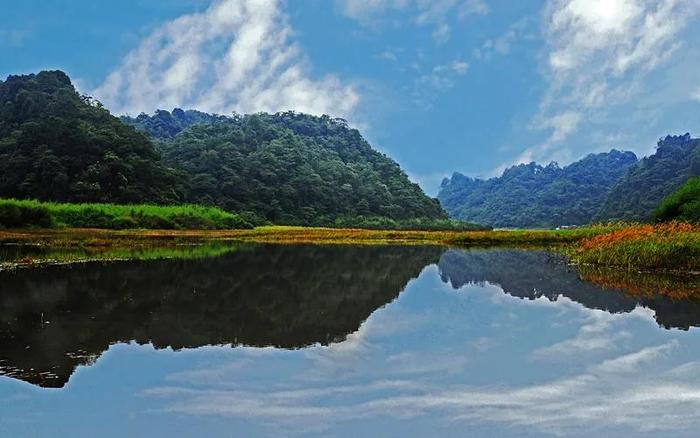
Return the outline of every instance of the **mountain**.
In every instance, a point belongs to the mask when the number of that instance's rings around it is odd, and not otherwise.
[[[563,168],[554,163],[544,166],[534,163],[517,165],[505,170],[502,176],[486,180],[470,178],[458,173],[443,181],[438,198],[443,206],[453,218],[504,227],[548,227],[585,224],[591,222],[611,188],[637,160],[635,153],[613,150],[607,153],[591,154],[582,159]]]
[[[600,220],[622,220],[644,221],[649,220],[657,207],[663,199],[684,184],[690,177],[700,175],[700,139],[692,139],[689,133],[681,136],[668,136],[659,140],[655,153],[641,160],[638,165],[631,168],[618,183],[613,186],[595,219]]]
[[[79,202],[111,202],[120,203],[143,202],[175,202],[178,198],[174,176],[160,161],[159,155],[150,139],[130,126],[126,125],[95,101],[76,92],[68,76],[60,71],[43,71],[37,74],[10,76],[4,81],[0,81],[0,197],[33,198],[44,200]]]
[[[447,215],[436,200],[426,196],[418,185],[411,182],[395,161],[373,149],[356,129],[350,128],[344,120],[323,116],[319,117],[291,112],[267,114],[216,116],[198,112],[175,109],[170,113],[161,110],[150,116],[143,114],[135,118],[125,117],[121,120],[153,135],[167,165],[177,169],[186,177],[185,202],[218,206],[231,211],[251,211],[276,223],[327,225],[343,218],[377,216],[398,220],[406,220],[418,218],[445,219]]]
[[[221,116],[190,110],[157,111],[154,115],[116,118],[97,101],[76,91],[67,75],[60,71],[43,71],[37,74],[10,76],[0,83],[0,198],[38,199],[50,201],[177,204],[192,203],[217,206],[233,212],[252,212],[279,224],[330,225],[360,225],[368,221],[385,224],[400,220],[446,220],[447,216],[437,200],[427,197],[418,185],[411,182],[395,161],[373,149],[356,129],[350,128],[344,120],[293,113]]]

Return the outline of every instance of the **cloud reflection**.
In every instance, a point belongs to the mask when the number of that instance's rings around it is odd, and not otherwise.
[[[300,374],[286,372],[289,357],[280,358],[273,368],[280,374],[259,376],[268,383],[267,388],[246,389],[241,376],[239,389],[223,391],[220,383],[211,388],[191,385],[155,387],[144,392],[144,396],[161,398],[165,412],[241,418],[299,435],[314,432],[325,434],[353,421],[416,421],[437,422],[440,427],[467,430],[477,424],[503,428],[503,436],[525,431],[565,436],[586,435],[598,430],[607,435],[672,431],[676,434],[691,433],[700,423],[700,365],[700,361],[679,362],[678,352],[686,347],[675,335],[689,335],[684,332],[668,333],[665,339],[644,338],[644,330],[658,330],[650,312],[640,308],[626,314],[614,314],[588,309],[565,298],[544,307],[538,301],[494,300],[492,294],[506,295],[491,285],[467,285],[457,293],[447,291],[434,300],[437,307],[458,308],[467,300],[500,322],[486,333],[472,334],[466,329],[470,322],[434,313],[428,322],[420,309],[400,302],[374,315],[344,342],[325,347],[317,346],[306,351],[297,367],[306,370]],[[544,347],[533,344],[522,357],[514,353],[509,358],[513,363],[501,363],[504,349],[518,350],[519,339],[507,335],[523,328],[523,321],[534,322],[536,317],[554,323],[562,317],[579,326],[572,335],[561,337]],[[498,383],[477,383],[471,376],[479,360],[509,369],[515,376],[520,369],[521,379],[504,380]],[[400,323],[413,318],[420,320],[444,335],[415,340],[410,325]],[[420,288],[422,295],[439,293],[423,284],[410,285],[406,300],[421,298],[410,293],[411,285]],[[555,364],[561,355],[580,362],[579,367],[560,367]],[[460,328],[464,330],[461,345],[450,341],[449,333]],[[405,328],[392,330],[384,337],[378,328],[392,326]],[[346,364],[345,372],[328,372],[329,367],[337,370],[340,364]],[[545,374],[535,372],[543,366],[548,368]]]

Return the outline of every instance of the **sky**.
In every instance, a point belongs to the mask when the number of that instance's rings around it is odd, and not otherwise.
[[[589,154],[614,148],[634,151],[640,156],[652,153],[657,139],[666,134],[698,133],[700,102],[700,0],[349,0],[125,0],[118,2],[103,0],[0,0],[0,77],[56,69],[67,71],[80,91],[100,99],[114,114],[129,114],[181,107],[225,114],[291,110],[342,117],[360,130],[373,146],[398,161],[408,174],[431,195],[437,194],[441,180],[456,171],[475,177],[493,177],[510,165],[532,161],[568,163]]]

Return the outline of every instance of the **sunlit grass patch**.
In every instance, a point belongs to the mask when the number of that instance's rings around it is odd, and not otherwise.
[[[79,204],[67,203],[44,202],[29,200],[10,200],[0,200],[0,227],[11,228],[40,227],[65,227],[88,228],[123,229],[229,229],[252,228],[251,224],[238,215],[227,212],[218,208],[193,205],[163,206],[143,204],[133,205],[104,204],[100,203],[85,203]]]

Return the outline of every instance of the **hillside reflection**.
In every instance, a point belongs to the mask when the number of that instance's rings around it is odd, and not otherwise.
[[[612,276],[615,272],[605,274],[599,271],[595,282],[590,282],[589,271],[580,272],[574,267],[568,266],[563,258],[547,251],[504,249],[485,250],[449,250],[442,255],[439,264],[442,279],[454,288],[460,288],[467,284],[488,282],[500,286],[505,293],[524,299],[546,298],[553,301],[562,295],[588,308],[603,310],[613,313],[629,312],[639,305],[654,310],[656,320],[662,327],[686,329],[700,325],[700,286],[697,278],[679,278],[644,275],[635,277],[627,274],[625,283]],[[681,293],[672,294],[667,291],[675,289]],[[659,289],[659,284],[665,285],[663,289]]]
[[[259,246],[213,258],[197,260],[173,260],[94,263],[0,272],[0,373],[46,387],[63,387],[77,365],[90,363],[112,343],[133,341],[177,349],[219,344],[298,348],[317,343],[326,344],[343,340],[347,334],[354,332],[373,311],[396,298],[409,280],[417,276],[425,266],[437,262],[444,249],[433,247],[391,247]]]
[[[199,259],[98,262],[0,272],[0,374],[46,387],[63,387],[78,365],[91,363],[112,344],[123,342],[151,343],[157,348],[170,347],[176,349],[228,344],[291,349],[342,341],[357,329],[374,311],[395,299],[426,266],[438,263],[441,279],[453,288],[482,283],[498,284],[506,294],[523,299],[546,298],[555,302],[562,295],[586,307],[614,313],[630,312],[640,305],[652,309],[661,327],[686,329],[700,325],[700,300],[690,298],[698,294],[657,295],[649,288],[640,293],[624,292],[617,281],[610,286],[581,280],[581,274],[551,252],[507,249],[481,249],[461,250],[424,246],[293,246],[259,245],[239,247],[217,256]],[[683,287],[693,289],[698,285],[688,280]]]

